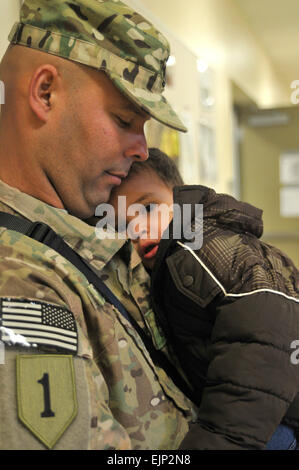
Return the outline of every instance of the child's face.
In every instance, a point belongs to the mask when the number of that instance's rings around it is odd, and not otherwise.
[[[126,222],[128,225],[128,231],[134,245],[145,266],[149,269],[153,268],[158,247],[162,235],[172,218],[173,192],[158,176],[155,172],[149,169],[145,170],[128,177],[122,184],[113,191],[109,202],[114,206],[116,220],[120,217],[126,217]],[[127,214],[129,207],[133,204],[142,204],[146,209],[144,216],[136,215],[135,211],[130,215]],[[118,214],[118,196],[126,196],[126,214]],[[134,232],[130,234],[133,226]]]

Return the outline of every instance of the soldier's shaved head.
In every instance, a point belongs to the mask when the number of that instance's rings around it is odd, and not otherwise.
[[[32,75],[37,68],[48,64],[56,68],[58,73],[64,81],[65,79],[69,86],[76,87],[79,83],[83,86],[84,74],[88,73],[88,69],[74,62],[66,60],[56,56],[32,49],[21,46],[9,46],[0,65],[0,79],[5,83],[6,93],[6,103],[10,105],[13,104],[14,100],[18,100],[23,96],[27,95]],[[9,111],[10,106],[4,108]]]

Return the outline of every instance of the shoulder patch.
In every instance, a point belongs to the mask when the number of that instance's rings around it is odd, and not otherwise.
[[[75,319],[71,311],[56,305],[46,303],[33,300],[24,299],[0,298],[0,339],[6,346],[31,347],[45,346],[68,351],[75,355],[77,353],[78,341],[78,336]]]
[[[78,408],[73,361],[73,356],[49,354],[51,355],[18,355],[16,367],[17,375],[17,387],[18,417],[29,430],[51,450],[53,447],[77,415]]]

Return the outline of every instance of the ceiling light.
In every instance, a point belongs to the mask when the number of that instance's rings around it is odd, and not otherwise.
[[[197,68],[199,72],[203,73],[207,71],[208,67],[208,66],[207,62],[202,59],[198,59],[197,62]]]
[[[170,55],[168,60],[167,62],[167,66],[170,67],[175,65],[176,64],[176,60],[175,56],[171,55]]]

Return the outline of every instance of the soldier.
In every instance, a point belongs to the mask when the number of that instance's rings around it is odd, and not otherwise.
[[[162,95],[165,84],[165,65],[170,52],[167,40],[145,19],[118,0],[24,0],[19,21],[13,28],[9,37],[11,43],[0,67],[0,78],[6,86],[6,103],[2,110],[0,125],[0,211],[16,215],[24,221],[46,223],[82,258],[90,263],[95,274],[105,282],[152,340],[156,349],[168,354],[165,338],[159,330],[148,302],[148,277],[127,240],[97,239],[94,228],[83,221],[94,214],[97,205],[108,200],[112,188],[120,184],[134,161],[147,160],[147,147],[143,129],[145,121],[152,117],[173,128],[184,131],[184,126]],[[5,227],[0,222],[0,291],[1,339],[5,346],[5,364],[0,365],[0,449],[177,449],[187,432],[192,413],[192,404],[161,368],[154,363],[135,328],[99,291],[74,264],[44,242]],[[34,231],[45,226],[34,224]]]

